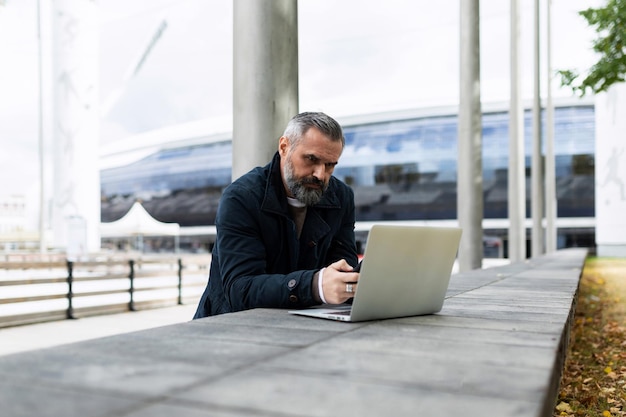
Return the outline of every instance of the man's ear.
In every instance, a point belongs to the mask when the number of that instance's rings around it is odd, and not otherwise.
[[[279,144],[278,148],[279,154],[282,158],[286,156],[289,149],[290,144],[288,138],[284,136],[281,136],[279,140]]]

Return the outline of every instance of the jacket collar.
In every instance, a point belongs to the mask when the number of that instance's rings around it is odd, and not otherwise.
[[[288,215],[287,196],[284,187],[280,170],[280,154],[276,152],[271,162],[264,168],[269,171],[263,202],[261,208],[268,211]],[[339,198],[336,196],[334,184],[336,178],[332,177],[328,188],[324,193],[320,201],[311,207],[322,209],[333,209],[340,208]]]

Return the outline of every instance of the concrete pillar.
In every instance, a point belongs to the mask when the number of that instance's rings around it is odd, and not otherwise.
[[[480,97],[480,59],[479,36],[479,0],[461,0],[460,14],[460,97],[458,143],[459,153],[457,175],[457,214],[459,223],[463,230],[458,257],[460,272],[482,267],[483,254],[482,233],[483,203],[482,170],[482,117]]]
[[[289,120],[298,113],[298,43],[297,20],[297,0],[234,0],[234,28],[233,121],[233,149],[232,176],[233,180],[255,167],[265,165],[277,150],[279,138]]]
[[[596,121],[595,160],[595,172],[596,186],[595,190],[596,236],[597,252],[599,256],[626,257],[626,143],[623,136],[626,131],[626,120],[623,116],[626,112],[626,84],[620,82],[610,87],[607,93],[597,94],[595,100]]]
[[[96,2],[81,0],[54,0],[52,8],[54,106],[53,125],[54,171],[52,228],[53,232],[53,244],[56,248],[65,249],[70,257],[80,256],[100,249],[100,186],[98,166],[99,125],[98,88],[98,26]]]
[[[520,5],[518,0],[511,0],[511,91],[509,117],[509,160],[508,183],[508,216],[509,220],[508,239],[508,257],[511,262],[517,262],[526,259],[526,231],[525,226],[526,208],[524,134],[524,110],[522,101],[520,68],[521,42]]]

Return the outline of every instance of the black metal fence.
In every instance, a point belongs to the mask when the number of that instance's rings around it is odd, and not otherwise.
[[[0,327],[5,327],[42,322],[149,309],[197,302],[207,282],[210,255],[191,255],[178,257],[167,257],[109,258],[73,261],[64,259],[49,259],[41,261],[7,260],[0,265]]]

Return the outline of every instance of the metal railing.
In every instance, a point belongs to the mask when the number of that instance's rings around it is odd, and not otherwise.
[[[74,261],[58,258],[31,261],[22,259],[16,260],[6,259],[0,266],[0,327],[5,327],[42,322],[140,310],[197,302],[207,282],[210,255],[190,255],[178,257],[164,257],[110,258]]]

